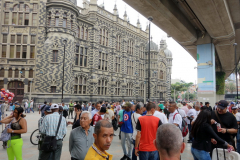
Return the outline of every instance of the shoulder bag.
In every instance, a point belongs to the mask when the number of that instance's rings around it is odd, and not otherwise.
[[[47,152],[51,152],[56,151],[57,147],[57,142],[56,137],[58,133],[59,128],[61,123],[62,118],[62,114],[60,114],[60,116],[58,124],[57,130],[55,134],[55,136],[45,136],[45,138],[44,138],[41,146],[41,150]]]

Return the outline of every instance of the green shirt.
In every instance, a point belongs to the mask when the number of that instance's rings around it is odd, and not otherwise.
[[[119,121],[120,123],[123,119],[123,112],[124,110],[123,109],[119,111],[119,117],[120,115]]]

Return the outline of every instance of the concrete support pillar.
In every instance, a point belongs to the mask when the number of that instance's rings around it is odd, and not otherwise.
[[[198,73],[198,100],[199,102],[203,102],[203,104],[206,102],[210,102],[210,105],[213,107],[216,101],[216,86],[215,67],[215,51],[214,44],[210,43],[208,44],[202,44],[197,46],[197,53]]]

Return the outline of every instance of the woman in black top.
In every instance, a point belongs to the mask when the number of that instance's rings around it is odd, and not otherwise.
[[[211,126],[211,112],[207,110],[204,110],[199,113],[199,114],[192,127],[192,129],[191,133],[194,139],[192,145],[191,151],[194,158],[194,160],[211,160],[209,152],[211,151],[211,139],[215,139],[216,140],[218,144],[224,145],[229,148],[232,148],[233,150],[233,146],[230,145],[226,142],[220,138],[218,136],[214,131]]]

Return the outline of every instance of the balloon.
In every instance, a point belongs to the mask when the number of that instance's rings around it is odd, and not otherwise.
[[[11,102],[13,99],[13,97],[9,97],[8,100],[8,102]]]
[[[6,93],[4,94],[7,99],[9,97],[9,93]]]
[[[0,99],[3,100],[5,96],[4,95],[1,91],[0,93]]]
[[[9,93],[9,97],[15,97],[14,93],[10,92]]]
[[[5,92],[5,89],[3,88],[0,90],[3,92]]]

